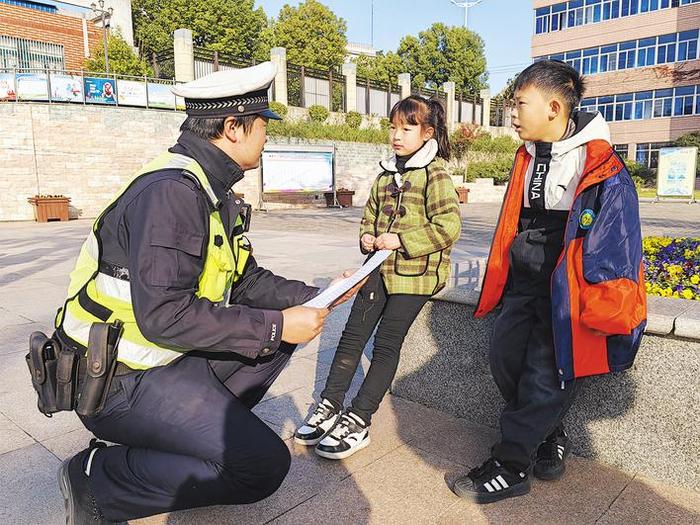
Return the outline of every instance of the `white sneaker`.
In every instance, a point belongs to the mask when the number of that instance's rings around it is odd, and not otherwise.
[[[324,399],[317,404],[313,412],[308,416],[303,425],[298,428],[294,436],[294,441],[299,444],[307,446],[313,446],[318,444],[323,438],[334,426],[340,414],[328,400]]]
[[[351,412],[344,412],[341,416],[336,426],[320,441],[315,450],[319,456],[329,459],[344,459],[371,444],[367,424],[358,416]]]

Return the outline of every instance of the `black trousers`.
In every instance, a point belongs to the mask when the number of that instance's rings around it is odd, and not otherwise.
[[[493,446],[492,455],[501,462],[524,471],[529,468],[539,445],[560,426],[563,418],[573,401],[576,388],[575,380],[565,383],[563,387],[558,378],[553,340],[550,298],[520,295],[506,292],[503,301],[503,307],[496,320],[490,350],[490,364],[494,379],[506,403],[500,418],[501,440]]]
[[[254,361],[235,359],[221,361],[188,355],[169,365],[116,377],[104,409],[97,417],[81,419],[85,426],[99,438],[120,444],[97,451],[92,461],[89,479],[91,489],[106,518],[115,521],[123,521],[178,510],[220,504],[243,504],[258,501],[274,493],[285,478],[290,466],[290,454],[282,440],[250,410],[262,397],[288,361],[294,346],[283,344],[274,355]]]
[[[358,394],[352,401],[351,410],[369,424],[373,415],[377,410],[396,373],[402,344],[411,325],[430,296],[401,294],[389,295],[379,274],[375,272],[357,295],[334,357],[326,384],[320,397],[328,399],[338,410],[343,408],[346,395],[358,366],[365,346],[378,324],[370,366]]]

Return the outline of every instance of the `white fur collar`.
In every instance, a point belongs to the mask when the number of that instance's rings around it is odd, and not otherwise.
[[[438,145],[436,139],[429,139],[407,162],[405,168],[408,169],[418,169],[426,167],[434,160],[437,155],[438,149]],[[395,173],[398,171],[396,167],[396,156],[395,154],[390,158],[380,162],[380,166],[387,172]]]

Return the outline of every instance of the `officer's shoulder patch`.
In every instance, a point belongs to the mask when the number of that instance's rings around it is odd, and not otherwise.
[[[579,227],[584,230],[590,229],[595,221],[596,215],[595,211],[589,208],[582,211],[579,217]]]

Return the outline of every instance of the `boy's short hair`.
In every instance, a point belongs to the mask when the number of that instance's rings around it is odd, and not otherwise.
[[[556,60],[542,60],[534,63],[521,72],[518,76],[514,87],[515,91],[531,86],[551,94],[559,95],[566,104],[569,114],[578,106],[585,92],[585,81],[578,71],[564,62]]]

